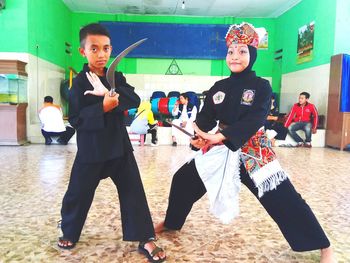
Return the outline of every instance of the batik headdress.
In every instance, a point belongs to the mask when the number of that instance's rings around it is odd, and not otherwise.
[[[250,24],[245,22],[240,23],[242,24],[235,24],[231,25],[225,37],[227,47],[228,47],[232,44],[244,44],[252,46],[256,48],[258,47],[259,41],[259,37],[253,25]]]

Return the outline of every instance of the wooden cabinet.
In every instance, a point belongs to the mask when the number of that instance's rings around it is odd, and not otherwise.
[[[21,104],[12,105],[0,104],[0,145],[21,145],[27,142],[26,131],[26,113],[27,103],[19,103]]]
[[[27,74],[25,70],[26,63],[18,60],[0,60],[0,145],[20,145],[26,143],[27,139],[26,132],[26,119],[27,97]]]
[[[343,53],[338,55],[332,56],[331,60],[330,75],[329,87],[328,104],[327,116],[326,139],[326,146],[334,147],[343,150],[350,142],[350,112],[340,112],[340,101],[341,91],[342,73],[342,69]]]

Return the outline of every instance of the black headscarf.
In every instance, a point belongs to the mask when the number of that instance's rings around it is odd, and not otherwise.
[[[245,75],[253,70],[252,69],[252,68],[256,60],[257,56],[257,49],[255,47],[248,45],[247,44],[250,56],[250,60],[248,66],[241,72],[237,73],[231,72],[231,76],[238,77]]]

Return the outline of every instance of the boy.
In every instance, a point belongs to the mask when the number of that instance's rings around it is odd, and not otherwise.
[[[314,104],[309,103],[310,94],[307,92],[302,92],[299,96],[299,103],[295,103],[292,108],[285,123],[285,127],[288,128],[288,132],[290,136],[294,139],[297,144],[297,147],[301,147],[303,146],[308,148],[312,148],[311,142],[311,138],[312,134],[316,134],[317,130],[318,118],[318,113],[316,108]],[[302,138],[296,133],[299,130],[304,130],[306,138],[304,143]]]
[[[87,58],[88,62],[74,80],[69,99],[69,122],[77,131],[77,145],[78,149],[75,161],[73,165],[68,189],[63,200],[61,212],[63,237],[58,238],[58,247],[65,249],[72,249],[78,241],[98,184],[100,180],[110,177],[117,188],[120,202],[123,234],[123,241],[140,241],[139,251],[147,256],[151,262],[161,262],[165,260],[165,254],[162,249],[156,246],[154,242],[154,231],[150,214],[138,168],[133,154],[133,150],[123,120],[123,111],[130,108],[136,108],[140,103],[140,99],[121,73],[116,72],[116,95],[110,95],[108,90],[110,88],[105,76],[106,72],[105,66],[109,59],[112,49],[109,32],[99,24],[90,24],[80,29],[80,46],[79,51],[81,55]]]

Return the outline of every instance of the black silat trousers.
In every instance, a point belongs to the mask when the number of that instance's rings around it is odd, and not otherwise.
[[[67,191],[63,199],[61,212],[62,220],[61,226],[64,238],[74,242],[78,241],[97,187],[101,179],[110,177],[117,188],[119,197],[123,236],[123,240],[128,241],[145,241],[155,236],[151,217],[144,190],[135,158],[131,151],[123,157],[100,163],[79,163],[76,159],[73,165],[70,180]],[[112,202],[116,200],[109,200]]]
[[[258,200],[276,223],[291,247],[295,251],[307,251],[330,247],[330,243],[321,227],[311,209],[296,191],[288,178],[278,186],[276,190],[265,193],[263,197]],[[176,172],[172,180],[168,207],[165,220],[165,227],[175,230],[181,229],[194,203],[200,199],[206,192],[205,186],[201,180],[196,169],[194,159],[191,162],[184,165]],[[258,192],[253,182],[243,166],[241,166],[241,182],[258,198]]]

